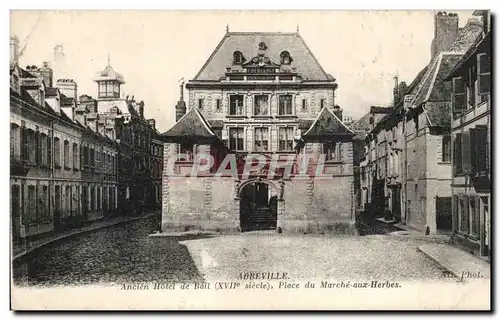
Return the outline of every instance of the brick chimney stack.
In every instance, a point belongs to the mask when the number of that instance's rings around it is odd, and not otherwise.
[[[434,25],[435,34],[431,46],[431,60],[436,55],[442,52],[449,50],[458,37],[459,25],[459,16],[455,13],[438,12],[435,16]]]
[[[337,117],[341,121],[343,121],[343,110],[339,105],[335,105],[333,108],[333,112]]]
[[[183,93],[184,89],[184,82],[183,78],[180,82],[180,98],[175,108],[176,110],[176,122],[186,114],[186,104],[184,101]]]

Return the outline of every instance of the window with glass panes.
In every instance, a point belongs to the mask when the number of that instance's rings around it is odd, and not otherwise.
[[[244,115],[244,96],[242,95],[230,95],[230,99],[229,97],[230,103],[229,114],[232,115]]]
[[[280,95],[279,98],[279,115],[293,115],[293,108],[292,103],[293,99],[292,95]]]
[[[279,138],[279,151],[291,151],[293,150],[294,128],[292,127],[281,127],[283,128],[279,128],[278,132]]]
[[[119,97],[120,91],[120,86],[118,82],[112,81],[100,81],[98,86],[99,92],[98,94],[100,98],[114,98]]]
[[[323,149],[323,153],[325,156],[325,161],[341,161],[341,157],[342,157],[341,153],[342,149],[342,143],[340,142],[328,141],[322,144]]]
[[[244,128],[229,128],[229,147],[231,150],[240,151],[244,151]]]
[[[268,115],[269,113],[268,111],[269,107],[268,100],[268,96],[266,95],[258,95],[254,96],[254,115]]]
[[[255,151],[268,151],[269,149],[269,129],[266,127],[256,127],[255,130],[254,135],[254,139]]]

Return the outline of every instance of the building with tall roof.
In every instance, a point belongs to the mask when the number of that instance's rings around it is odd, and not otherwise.
[[[451,189],[453,197],[452,201],[453,241],[460,247],[474,254],[486,257],[491,257],[491,208],[492,173],[491,152],[491,126],[492,122],[491,111],[491,75],[492,45],[490,11],[477,10],[473,13],[481,17],[483,24],[483,29],[480,35],[445,79],[451,87],[450,98],[452,102],[450,112],[451,124],[451,138],[453,154],[452,159],[452,174]]]
[[[431,60],[419,73],[408,87],[403,90],[393,104],[393,111],[382,119],[370,132],[365,139],[367,152],[371,159],[366,162],[366,171],[371,171],[371,197],[368,197],[370,212],[375,213],[387,223],[400,223],[414,229],[427,233],[448,233],[452,231],[451,218],[451,163],[452,159],[451,144],[451,85],[443,80],[462,58],[468,49],[482,33],[481,21],[473,18],[468,20],[464,28],[459,28],[458,16],[453,13],[438,12],[435,16],[435,36],[431,45]],[[395,92],[401,90],[395,85]]]
[[[76,80],[69,78],[54,79],[54,72],[47,62],[40,67],[28,66],[23,70],[14,58],[10,71],[10,168],[12,233],[14,242],[25,242],[37,237],[77,227],[89,222],[121,214],[133,214],[146,209],[158,209],[161,205],[160,189],[162,168],[160,157],[163,152],[154,119],[144,119],[144,103],[127,98],[120,98],[120,85],[124,83],[123,76],[114,71],[109,64],[95,79],[98,85],[98,100],[84,94],[79,96]],[[17,41],[11,41],[11,46],[18,46]],[[18,48],[11,48],[11,52],[19,52]]]
[[[227,32],[193,79],[187,82],[188,102],[184,102],[181,83],[181,98],[176,107],[176,124],[161,136],[165,144],[164,168],[168,167],[168,161],[182,153],[186,158],[175,161],[172,172],[163,172],[163,230],[203,229],[243,231],[273,229],[307,232],[335,230],[353,231],[353,193],[352,138],[354,134],[342,121],[342,109],[335,104],[336,80],[323,69],[299,33]],[[214,156],[214,165],[205,173],[194,172],[197,156],[204,155]],[[217,175],[219,169],[230,156],[234,156],[237,173]],[[262,168],[244,174],[245,166],[249,167],[250,155],[266,159]],[[271,168],[272,160],[281,166],[289,160],[293,163],[292,175],[288,176],[280,169]],[[320,155],[324,155],[326,159],[319,178],[312,168],[318,164]],[[304,164],[302,173],[297,168]],[[178,175],[191,175],[182,178]]]

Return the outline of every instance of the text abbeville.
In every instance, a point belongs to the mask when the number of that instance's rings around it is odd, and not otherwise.
[[[288,274],[285,272],[243,272],[238,275],[237,279],[242,280],[285,280],[289,279]]]

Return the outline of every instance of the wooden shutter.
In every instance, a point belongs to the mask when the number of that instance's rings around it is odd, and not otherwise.
[[[458,113],[460,113],[466,110],[466,87],[464,79],[461,77],[455,77],[452,81],[452,110],[453,114]]]
[[[50,136],[47,136],[47,163],[50,168],[52,168],[52,140]]]
[[[477,140],[477,133],[476,135],[477,130],[473,128],[471,128],[469,132],[470,132],[470,169],[471,167],[470,171],[474,176],[477,171],[477,153],[478,147]]]
[[[487,127],[477,127],[475,130],[475,145],[476,153],[475,151],[477,172],[482,173],[486,173],[488,170],[488,155],[487,151],[488,147],[487,142]]]
[[[36,163],[40,163],[41,157],[41,147],[40,134],[38,130],[37,130],[34,135],[35,149],[35,157],[34,162]]]
[[[27,129],[24,127],[22,127],[20,131],[21,137],[21,159],[23,160],[27,160],[28,158],[28,147],[27,142],[28,138],[27,133]]]
[[[469,174],[472,172],[471,159],[471,143],[470,145],[471,138],[470,131],[465,131],[463,132],[462,141],[462,165],[463,171],[465,174]]]
[[[484,53],[477,54],[478,85],[478,94],[481,95],[489,94],[491,91],[491,79],[490,62],[490,58],[488,54]]]
[[[435,136],[436,138],[436,143],[438,147],[436,151],[437,161],[438,163],[443,161],[444,145],[444,138],[441,136]]]
[[[462,163],[461,148],[462,150],[461,134],[459,133],[454,137],[453,146],[453,174],[457,174],[461,173],[462,169]]]
[[[85,155],[84,151],[84,147],[81,143],[80,145],[80,170],[83,170],[84,168]]]

